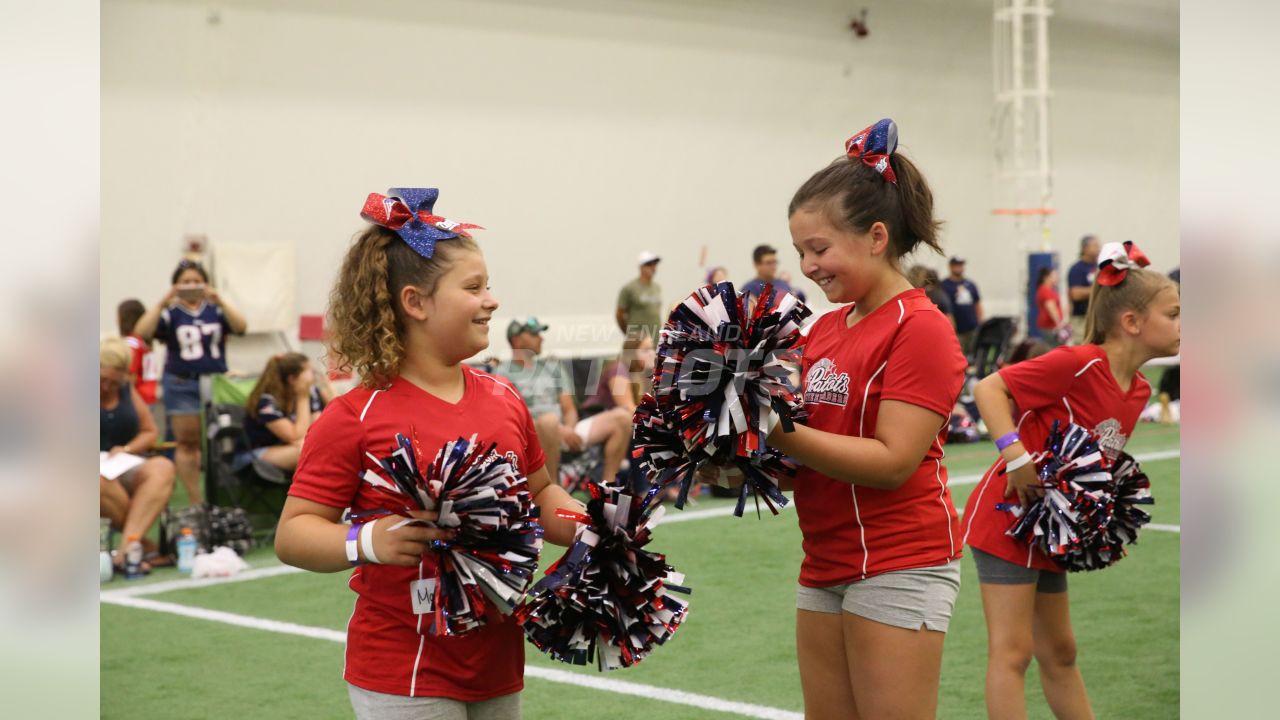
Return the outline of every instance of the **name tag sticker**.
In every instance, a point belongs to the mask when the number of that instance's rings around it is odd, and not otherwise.
[[[411,582],[411,592],[414,614],[420,615],[434,613],[434,598],[436,583],[436,578],[425,578]]]

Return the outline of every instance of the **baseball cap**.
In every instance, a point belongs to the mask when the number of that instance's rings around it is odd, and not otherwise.
[[[651,251],[645,250],[640,253],[637,259],[638,261],[638,265],[646,265],[651,263],[660,261],[660,257]]]
[[[536,335],[548,329],[547,325],[543,324],[534,316],[530,316],[524,320],[512,320],[507,327],[506,336],[508,340],[523,332],[529,332]]]
[[[952,256],[949,261],[950,264],[965,264],[966,262],[965,258],[958,256]]]

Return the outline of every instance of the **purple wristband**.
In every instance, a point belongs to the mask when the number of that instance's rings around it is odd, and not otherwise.
[[[999,451],[1002,451],[1016,442],[1020,442],[1020,437],[1017,431],[1012,431],[996,440],[996,446]]]
[[[353,523],[347,533],[345,546],[347,558],[351,565],[355,566],[363,564],[359,557],[357,548],[358,538],[363,523]]]

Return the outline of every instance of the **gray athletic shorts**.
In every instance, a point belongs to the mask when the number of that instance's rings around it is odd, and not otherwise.
[[[357,720],[521,720],[520,696],[518,692],[478,702],[465,702],[439,697],[412,697],[380,693],[364,689],[348,683],[349,695]]]
[[[969,548],[974,559],[980,583],[1006,585],[1035,584],[1038,593],[1062,593],[1068,590],[1067,573],[1041,570],[1012,563],[970,546]]]
[[[961,567],[959,559],[933,567],[892,571],[851,583],[824,588],[799,587],[797,593],[797,609],[832,614],[847,612],[887,625],[915,630],[923,626],[930,630],[946,632],[960,586]]]

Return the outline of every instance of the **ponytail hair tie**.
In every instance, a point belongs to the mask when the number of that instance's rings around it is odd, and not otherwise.
[[[433,207],[439,193],[438,188],[391,188],[388,195],[369,193],[360,216],[370,222],[395,231],[413,250],[426,259],[432,259],[436,241],[460,237],[472,238],[467,229],[484,229],[478,225],[458,222],[434,214]]]
[[[1097,283],[1103,286],[1113,287],[1124,281],[1129,270],[1149,266],[1150,262],[1146,255],[1130,240],[1123,243],[1108,243],[1103,246],[1099,256]]]
[[[897,126],[891,119],[885,118],[866,128],[847,140],[845,144],[846,154],[852,159],[858,159],[882,175],[886,181],[896,185],[898,180],[889,160],[890,155],[896,150],[898,138]]]

